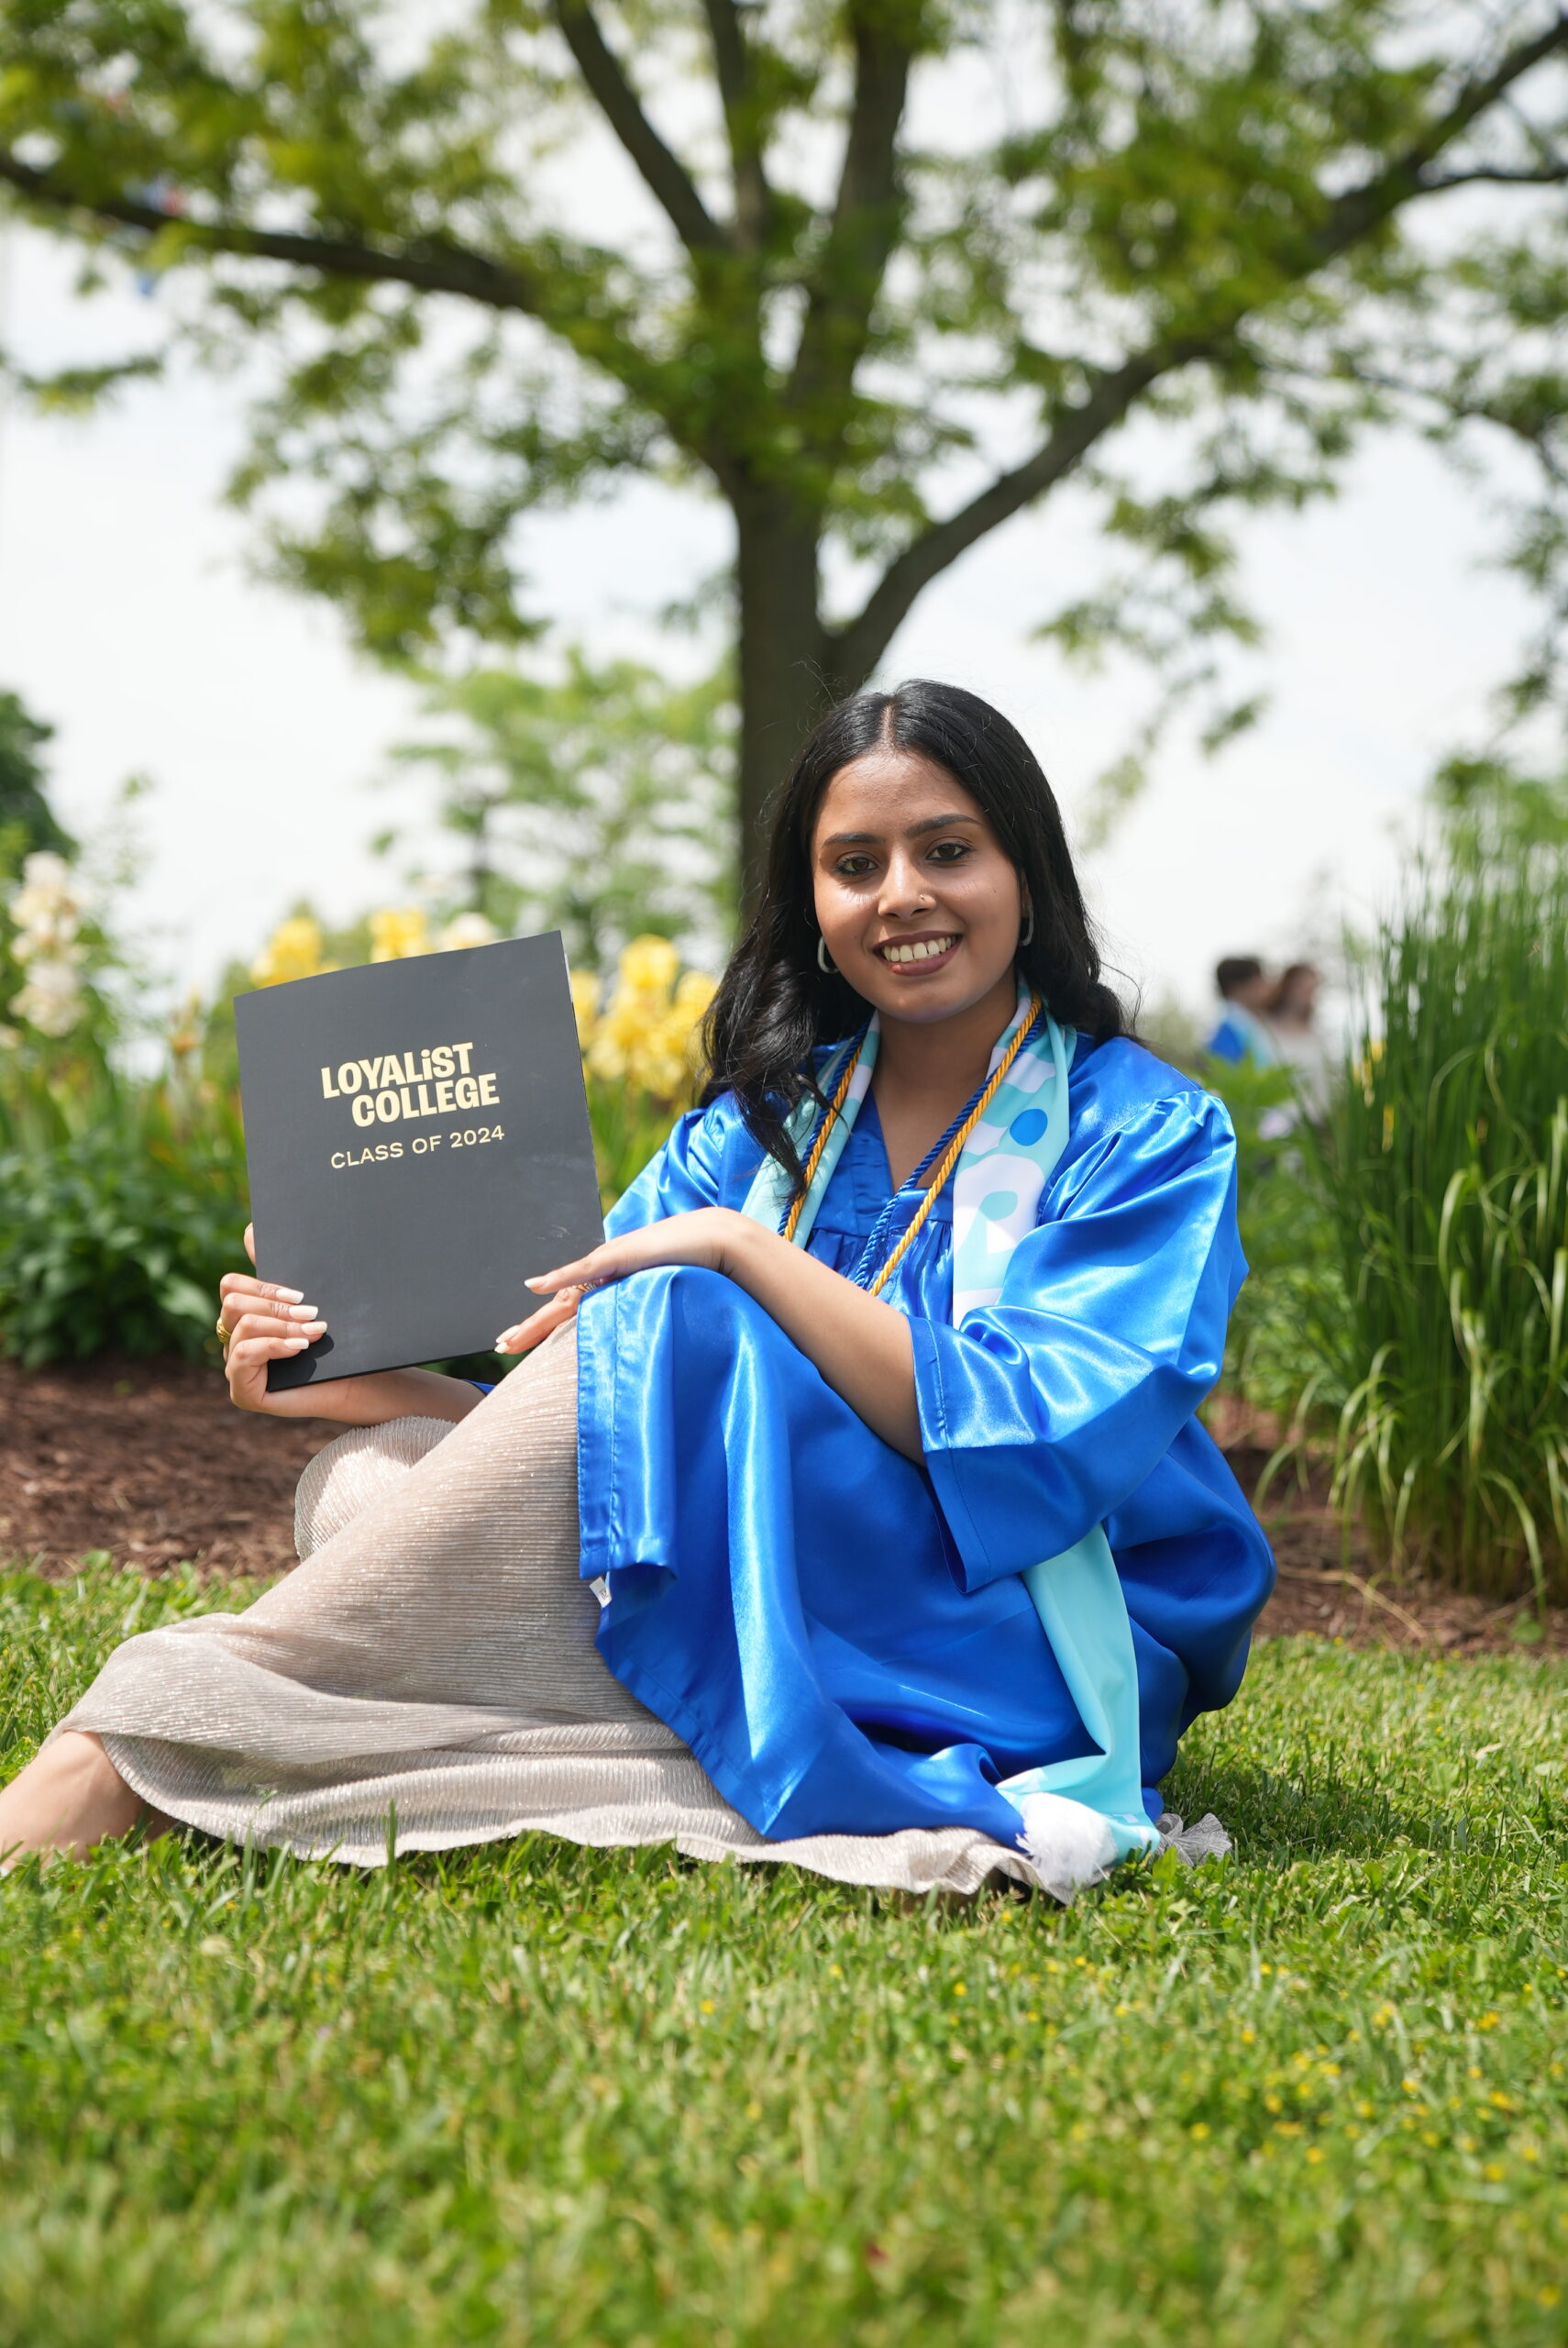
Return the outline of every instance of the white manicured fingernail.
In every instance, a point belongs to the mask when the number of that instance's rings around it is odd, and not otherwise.
[[[303,1291],[296,1290],[285,1288],[280,1288],[275,1291],[281,1298],[295,1302],[303,1301]]]
[[[305,1349],[312,1340],[303,1337],[297,1337],[283,1341],[288,1351],[296,1352]]]

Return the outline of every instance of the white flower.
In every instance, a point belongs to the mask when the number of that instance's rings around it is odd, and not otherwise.
[[[24,860],[22,869],[25,885],[68,895],[72,893],[72,869],[66,860],[54,851],[39,850],[28,855]]]
[[[29,966],[28,982],[8,1006],[14,1015],[26,1020],[41,1034],[61,1038],[76,1025],[84,1007],[79,978],[73,962],[60,958],[39,958]]]
[[[17,929],[12,949],[17,959],[25,963],[41,957],[70,961],[81,958],[81,949],[73,947],[83,910],[71,867],[55,852],[44,850],[30,854],[23,863],[23,884],[12,893],[8,907]]]
[[[440,936],[440,950],[448,951],[482,947],[498,941],[500,933],[495,926],[482,913],[472,911],[456,915],[446,926]]]
[[[73,918],[51,922],[39,922],[17,933],[12,940],[11,948],[14,958],[24,965],[42,958],[74,965],[85,958],[85,948],[76,941],[76,925]]]

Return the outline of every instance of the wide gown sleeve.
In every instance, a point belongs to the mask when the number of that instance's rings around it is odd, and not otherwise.
[[[733,1143],[732,1124],[716,1110],[690,1112],[679,1120],[663,1146],[619,1199],[605,1219],[606,1236],[613,1237],[668,1217],[720,1202],[726,1155]]]
[[[970,1590],[1061,1553],[1122,1503],[1150,1474],[1220,1375],[1227,1318],[1245,1269],[1235,1225],[1235,1139],[1222,1104],[1198,1091],[1158,1102],[1097,1140],[1049,1186],[1038,1226],[1016,1246],[997,1303],[967,1313],[960,1327],[913,1318],[916,1392],[924,1457]]]

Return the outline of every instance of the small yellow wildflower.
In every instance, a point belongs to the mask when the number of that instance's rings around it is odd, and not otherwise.
[[[404,909],[386,909],[371,914],[368,922],[371,943],[370,962],[381,963],[422,956],[432,950],[425,914],[417,908]]]
[[[669,940],[651,936],[633,940],[621,955],[616,985],[609,1003],[585,1036],[585,1055],[591,1073],[613,1080],[624,1080],[661,1100],[674,1102],[690,1094],[697,1070],[697,1036],[701,1017],[712,999],[715,982],[703,972],[689,971],[677,981],[679,954]],[[580,1035],[583,1032],[580,1002]]]
[[[319,974],[331,967],[322,959],[323,936],[319,924],[309,915],[298,915],[282,922],[250,968],[250,975],[258,989]]]
[[[577,1024],[580,1044],[585,1047],[591,1040],[599,1008],[601,987],[597,975],[589,971],[571,971],[569,980],[572,1004]]]
[[[668,998],[674,987],[679,967],[679,952],[668,938],[646,934],[632,941],[621,954],[619,974],[624,989]]]
[[[689,969],[681,977],[674,991],[673,1001],[674,1008],[694,1022],[703,1015],[717,991],[718,981],[707,972]]]

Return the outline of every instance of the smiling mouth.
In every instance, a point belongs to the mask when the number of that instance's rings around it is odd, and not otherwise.
[[[959,943],[956,935],[949,935],[911,941],[891,940],[884,942],[873,949],[890,966],[900,968],[924,963],[943,958]]]

